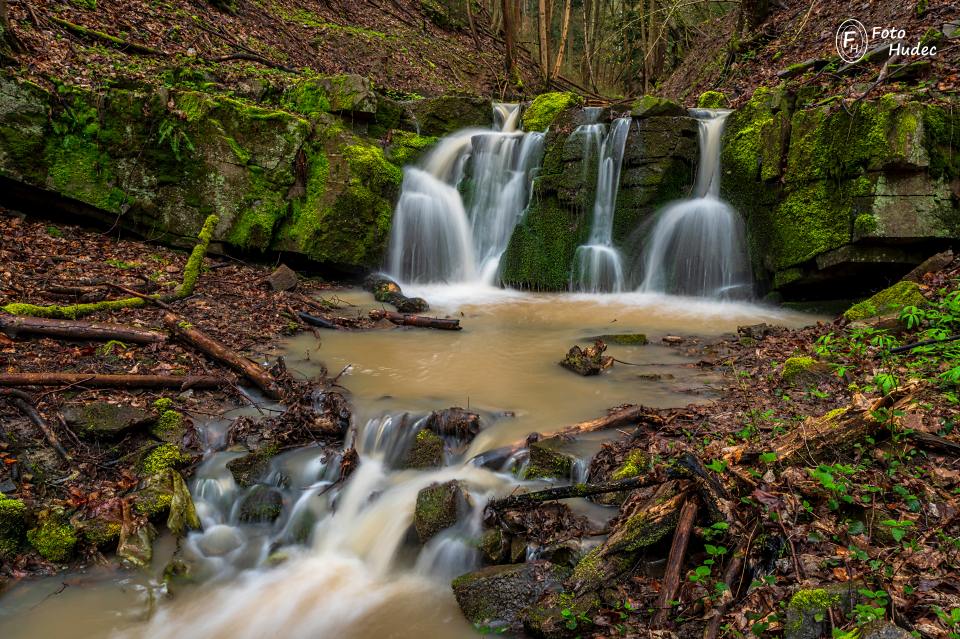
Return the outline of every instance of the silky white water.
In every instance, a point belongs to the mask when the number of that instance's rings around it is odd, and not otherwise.
[[[625,145],[632,119],[628,117],[615,120],[606,135],[601,146],[590,235],[587,244],[579,246],[576,250],[571,278],[571,290],[596,293],[601,292],[621,292],[624,287],[624,275],[621,254],[613,245],[612,236],[615,209]],[[592,137],[597,134],[590,127],[599,126],[587,124],[583,133],[587,142],[586,150],[593,146]]]
[[[405,167],[401,193],[392,225],[387,264],[390,275],[402,283],[457,282],[496,283],[501,257],[529,201],[531,179],[542,157],[543,133],[524,133],[518,130],[520,107],[514,104],[494,104],[494,130],[466,129],[445,137],[419,167]]]
[[[720,198],[720,162],[722,134],[725,120],[731,111],[699,109],[690,111],[699,121],[700,158],[693,198],[674,203],[657,213],[656,222],[644,246],[644,276],[640,291],[728,299],[746,299],[752,295],[750,270],[743,223],[738,213]]]

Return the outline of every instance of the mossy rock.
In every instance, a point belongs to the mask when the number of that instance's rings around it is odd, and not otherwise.
[[[575,456],[562,450],[568,441],[558,437],[552,437],[532,443],[529,448],[529,464],[525,473],[525,479],[554,478],[568,479],[571,475]]]
[[[584,98],[574,93],[568,92],[552,92],[538,95],[524,110],[522,114],[523,129],[527,131],[539,132],[546,131],[560,113],[569,108],[581,106]]]
[[[183,441],[187,428],[183,414],[175,410],[163,410],[150,427],[150,433],[156,438],[164,442],[174,444]]]
[[[192,460],[192,456],[175,443],[165,443],[160,444],[147,452],[143,457],[138,465],[139,472],[144,476],[151,476],[160,474],[169,469],[176,468],[181,468],[189,464]]]
[[[489,100],[483,97],[472,95],[448,95],[432,98],[426,98],[404,103],[405,109],[413,118],[404,128],[416,130],[422,135],[440,137],[468,127],[490,127],[493,120],[492,108]]]
[[[402,466],[408,469],[423,469],[436,468],[442,466],[444,459],[444,443],[443,439],[431,431],[425,429],[418,432]]]
[[[928,302],[921,292],[918,284],[910,281],[901,281],[879,292],[867,299],[852,306],[842,316],[848,320],[860,320],[887,314],[899,312],[903,308],[909,306],[923,307]]]
[[[454,480],[442,483],[434,483],[418,492],[414,514],[414,526],[421,544],[425,544],[441,531],[454,525],[463,509],[464,495],[460,482]]]
[[[403,166],[415,164],[438,142],[439,138],[432,136],[424,136],[408,131],[395,130],[392,134],[391,142],[387,149],[387,159],[392,163],[398,166]]]
[[[589,338],[590,341],[601,340],[608,343],[626,346],[638,346],[647,345],[649,341],[646,334],[640,333],[626,333],[622,334],[606,334]]]
[[[272,459],[280,452],[276,446],[268,446],[227,462],[226,467],[232,475],[236,483],[242,487],[251,487],[264,477],[270,465]]]
[[[68,406],[63,411],[64,418],[80,437],[94,439],[115,439],[122,436],[129,431],[153,420],[153,414],[149,411],[131,406],[115,404],[101,401],[96,401],[77,406]]]
[[[255,485],[243,499],[240,506],[239,517],[240,521],[251,523],[269,523],[274,521],[281,515],[283,504],[283,495],[277,488],[261,485]]]
[[[354,74],[345,74],[336,76],[304,78],[288,87],[281,98],[281,104],[290,110],[310,118],[320,113],[349,113],[373,115],[377,111],[378,97],[369,78]]]
[[[0,494],[0,558],[11,557],[16,554],[22,545],[26,530],[26,522],[27,508],[21,500],[9,498],[4,495]]]
[[[829,365],[825,363],[808,356],[796,356],[786,359],[781,368],[781,378],[785,383],[796,385],[812,383],[819,379],[829,375],[831,373],[831,369]]]
[[[545,561],[534,561],[525,563],[489,567],[457,577],[452,583],[453,592],[465,617],[476,625],[519,629],[521,615],[547,593],[561,591],[563,580],[570,574],[567,569]]]
[[[859,596],[857,590],[863,585],[856,582],[846,582],[844,583],[831,584],[821,588],[810,588],[798,590],[791,598],[787,607],[786,622],[784,628],[784,639],[817,639],[829,630],[830,618],[829,611],[832,607],[845,614],[851,611]]]
[[[144,479],[140,488],[134,495],[133,508],[136,513],[143,515],[154,522],[165,521],[168,529],[177,536],[183,536],[188,530],[201,528],[201,523],[187,485],[180,473],[170,467]]]
[[[697,108],[714,109],[728,108],[729,102],[726,96],[721,92],[713,90],[709,90],[701,94],[697,101]]]
[[[485,562],[492,565],[501,564],[507,561],[510,550],[510,541],[508,537],[500,527],[486,530],[481,536],[478,547]]]
[[[638,119],[643,118],[661,116],[683,116],[687,115],[687,111],[679,104],[671,100],[650,95],[646,95],[633,102],[631,106],[631,116]]]
[[[29,542],[43,558],[55,563],[66,563],[72,558],[78,539],[77,531],[62,512],[52,513],[40,516],[39,525],[27,532],[27,538]]]

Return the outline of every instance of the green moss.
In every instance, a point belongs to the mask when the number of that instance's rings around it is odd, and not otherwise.
[[[778,206],[773,218],[773,226],[769,230],[774,264],[780,268],[793,266],[809,260],[821,253],[841,246],[850,241],[850,198],[843,188],[835,188],[825,181],[819,180],[812,183],[794,187]]]
[[[784,381],[789,383],[810,372],[818,363],[814,358],[806,356],[797,356],[786,359],[782,367],[781,376]]]
[[[600,339],[606,342],[620,345],[635,346],[645,345],[649,343],[649,341],[646,334],[638,333],[632,333],[628,334],[611,334],[601,335]]]
[[[842,315],[848,320],[860,320],[896,312],[907,306],[924,306],[927,301],[921,292],[917,283],[908,281],[902,281],[877,293],[868,299],[852,306]]]
[[[457,520],[458,508],[462,493],[459,482],[455,481],[432,484],[418,492],[414,515],[414,525],[421,543],[426,543],[441,531],[455,524]]]
[[[437,143],[438,138],[433,136],[422,136],[408,131],[394,130],[392,140],[389,148],[387,157],[389,161],[398,166],[403,166],[414,163],[421,157],[433,146]]]
[[[563,441],[556,438],[549,438],[533,443],[529,449],[529,463],[525,472],[525,478],[529,479],[538,478],[570,478],[574,459],[570,454],[558,450],[563,445]]]
[[[139,298],[127,298],[119,300],[111,300],[93,303],[87,303],[65,306],[54,305],[46,306],[41,306],[25,303],[11,303],[1,307],[3,311],[15,315],[22,315],[47,318],[64,319],[75,319],[95,312],[116,310],[143,306],[146,302]]]
[[[698,99],[697,104],[698,108],[714,109],[725,108],[729,105],[728,99],[722,92],[710,90],[701,94]]]
[[[94,519],[83,523],[81,531],[84,538],[91,544],[99,548],[107,547],[115,544],[119,539],[121,531],[121,526],[119,522]]]
[[[216,215],[210,215],[206,219],[198,236],[198,242],[194,247],[185,265],[183,273],[183,279],[175,294],[179,298],[184,298],[192,294],[199,276],[202,264],[212,238],[214,230],[219,220]]]
[[[0,558],[11,556],[17,552],[21,545],[24,536],[25,528],[26,506],[21,500],[9,498],[0,493]]]
[[[153,402],[153,408],[159,412],[163,412],[171,410],[174,405],[173,399],[162,397]]]
[[[400,186],[402,179],[402,172],[397,166],[387,161],[381,148],[371,145],[358,145],[344,146],[343,152],[353,174],[356,178],[350,182],[352,186],[359,186],[380,192],[391,193]]]
[[[568,92],[554,92],[538,95],[524,111],[522,115],[523,128],[527,131],[545,131],[559,114],[562,110],[583,104],[583,98],[574,93]]]
[[[60,515],[51,514],[42,520],[41,524],[27,532],[27,539],[43,558],[56,563],[62,563],[67,561],[72,557],[74,549],[78,540],[75,528]]]
[[[854,221],[854,231],[856,235],[861,236],[869,235],[875,232],[879,226],[876,218],[873,214],[865,213],[864,214],[858,215]]]
[[[284,107],[309,117],[322,112],[329,112],[331,107],[330,100],[326,88],[315,82],[305,80],[295,84],[284,93],[282,103]]]
[[[924,144],[930,159],[930,171],[933,176],[937,177],[954,178],[960,174],[960,117],[957,113],[956,106],[952,105],[948,108],[936,105],[926,105],[923,114]]]
[[[441,466],[443,462],[444,446],[443,439],[428,429],[419,431],[411,448],[407,455],[404,467],[412,469],[422,469],[435,468]]]
[[[162,443],[149,452],[141,461],[139,467],[142,474],[147,475],[156,475],[168,469],[179,467],[185,465],[190,462],[191,457],[176,444],[168,443]]]
[[[647,471],[649,464],[649,456],[642,450],[637,449],[630,451],[623,463],[611,476],[611,480],[619,480],[636,477]]]
[[[805,623],[809,623],[817,616],[825,616],[829,608],[838,605],[841,601],[840,593],[834,593],[822,588],[799,590],[791,599],[788,605],[787,612],[788,619],[785,629],[788,635],[797,633]]]

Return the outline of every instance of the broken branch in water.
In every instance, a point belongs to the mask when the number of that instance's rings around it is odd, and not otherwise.
[[[191,388],[217,388],[227,383],[223,379],[211,376],[140,375],[125,375],[70,373],[9,373],[0,375],[0,387],[81,385],[92,388],[168,388],[180,390]]]
[[[410,314],[400,313],[377,309],[369,311],[369,317],[375,320],[386,319],[393,323],[398,325],[409,326],[447,330],[462,330],[458,319],[453,319],[433,318]]]
[[[162,333],[130,326],[74,320],[49,319],[27,316],[18,316],[0,315],[0,330],[12,336],[22,333],[43,335],[68,339],[87,340],[116,341],[146,344],[165,341],[168,337]]]

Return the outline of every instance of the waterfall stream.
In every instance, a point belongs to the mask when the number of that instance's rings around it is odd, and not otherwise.
[[[464,129],[444,138],[419,167],[406,167],[400,197],[394,217],[387,263],[390,274],[401,282],[420,283],[465,283],[496,284],[500,259],[529,200],[531,179],[542,158],[543,133],[525,133],[518,130],[520,111],[519,104],[494,104],[494,130]]]
[[[639,291],[705,297],[743,299],[751,296],[751,279],[743,223],[737,212],[719,198],[721,141],[724,123],[730,111],[700,109],[690,111],[699,121],[700,159],[693,198],[671,204],[657,214],[656,223],[644,247],[644,277]]]
[[[586,292],[621,292],[624,287],[624,276],[621,255],[612,243],[612,232],[619,181],[626,140],[632,120],[628,117],[615,120],[603,140],[600,151],[592,224],[588,243],[577,248],[574,259],[574,266],[571,278],[571,289]],[[586,140],[585,153],[589,151],[597,134],[594,128],[601,125],[587,124],[583,134]]]

